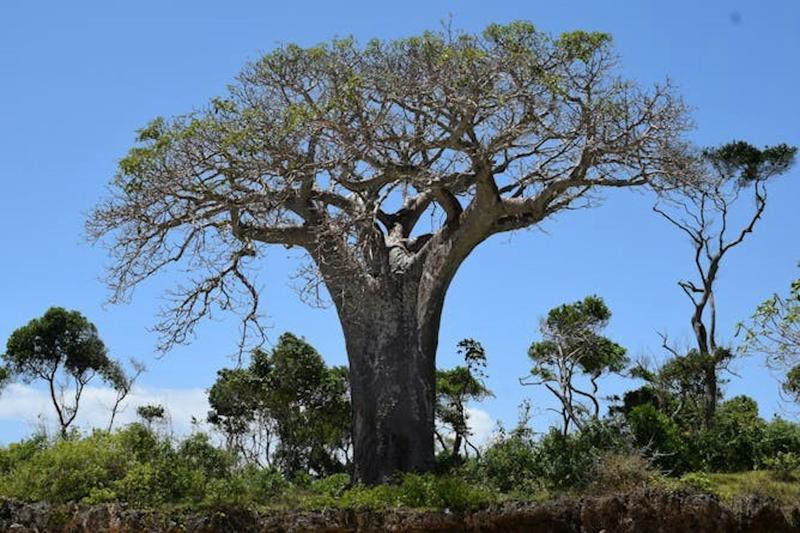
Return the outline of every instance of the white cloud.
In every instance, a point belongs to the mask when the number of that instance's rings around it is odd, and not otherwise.
[[[192,416],[201,421],[205,420],[209,407],[205,390],[199,388],[183,389],[163,389],[136,387],[125,401],[115,420],[115,427],[136,421],[136,407],[146,404],[161,404],[167,409],[170,425],[175,434],[184,435],[191,431]],[[53,430],[56,426],[56,416],[48,394],[45,390],[24,384],[10,384],[0,395],[0,419],[22,423],[37,427],[44,423],[48,429]],[[75,424],[84,430],[96,427],[106,428],[110,418],[111,409],[116,397],[115,391],[107,387],[86,387],[82,396]]]
[[[115,423],[116,428],[137,420],[136,407],[147,404],[160,404],[167,408],[171,429],[177,435],[188,435],[192,428],[192,417],[204,422],[209,409],[206,390],[199,388],[177,389],[136,387],[123,403],[123,410],[118,413]],[[31,429],[44,424],[52,432],[57,428],[55,415],[47,390],[13,382],[0,393],[0,420],[28,425]],[[113,389],[106,387],[88,387],[84,390],[75,424],[82,430],[107,427],[116,395]],[[472,433],[471,442],[480,447],[490,442],[495,432],[496,422],[489,413],[481,409],[467,407],[468,423]]]
[[[470,441],[477,446],[481,447],[488,443],[494,435],[496,426],[496,422],[488,412],[480,409],[467,407],[466,411],[468,415],[468,424],[473,434]]]
[[[496,422],[489,413],[481,409],[470,407],[466,407],[467,423],[472,435],[469,438],[469,442],[479,448],[486,446],[494,438],[497,425]],[[444,438],[453,438],[453,433],[449,427],[440,427],[439,430]]]

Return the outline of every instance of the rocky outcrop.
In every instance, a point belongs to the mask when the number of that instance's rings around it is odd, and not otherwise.
[[[748,532],[778,533],[800,531],[800,508],[784,509],[768,498],[749,497],[726,506],[713,496],[698,494],[672,493],[649,489],[628,493],[576,498],[563,498],[544,503],[526,502],[506,502],[471,512],[430,511],[405,509],[380,511],[334,509],[315,512],[307,511],[278,510],[260,513],[234,509],[198,512],[167,513],[132,509],[123,504],[110,504],[97,506],[32,504],[9,500],[0,500],[0,530],[14,532],[190,532],[259,532],[321,531],[328,532],[373,531],[465,532],[469,531],[570,533],[577,532],[715,533]]]

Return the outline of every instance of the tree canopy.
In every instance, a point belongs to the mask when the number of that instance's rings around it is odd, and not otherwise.
[[[258,295],[245,266],[267,243],[303,247],[313,258],[335,300],[346,287],[367,286],[394,270],[406,271],[446,244],[449,271],[478,243],[494,233],[527,227],[555,212],[590,201],[593,187],[644,184],[673,176],[687,164],[681,135],[689,123],[684,106],[667,83],[646,92],[618,76],[610,35],[577,31],[553,37],[522,21],[505,25],[491,25],[478,36],[446,30],[388,42],[373,40],[361,47],[353,38],[340,39],[308,48],[287,44],[246,66],[228,92],[197,111],[170,119],[158,118],[138,132],[137,144],[120,162],[111,197],[97,208],[89,220],[89,234],[98,240],[109,233],[116,262],[109,275],[115,301],[124,297],[133,286],[172,263],[185,263],[196,276],[179,290],[160,327],[165,348],[185,340],[200,318],[214,307],[232,308],[241,290],[251,304],[246,320],[256,320]],[[310,280],[306,288],[316,296],[317,284]]]
[[[66,435],[67,430],[75,419],[84,387],[97,375],[112,385],[117,385],[117,378],[122,374],[118,363],[109,357],[105,345],[99,336],[96,327],[77,311],[71,311],[58,307],[47,309],[44,315],[15,330],[8,339],[3,357],[8,373],[25,381],[42,380],[47,384],[51,401],[55,409],[62,434]],[[69,389],[71,400],[65,397]]]
[[[528,356],[533,364],[528,378],[521,380],[524,385],[543,385],[556,396],[561,405],[560,412],[563,421],[562,432],[566,435],[571,425],[582,428],[587,417],[598,418],[600,414],[600,406],[597,394],[599,385],[597,380],[604,374],[621,372],[627,366],[628,360],[625,348],[599,333],[607,326],[611,313],[601,297],[589,296],[584,299],[570,304],[565,304],[550,310],[540,327],[543,340],[532,343],[528,351]],[[591,388],[587,390],[578,383],[578,378],[582,375],[588,378]],[[590,406],[584,404],[588,401]]]

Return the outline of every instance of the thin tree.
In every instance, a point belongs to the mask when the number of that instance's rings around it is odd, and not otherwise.
[[[680,280],[678,284],[691,302],[693,311],[690,320],[698,355],[703,360],[701,365],[705,391],[703,422],[706,429],[712,425],[719,396],[719,374],[729,363],[733,355],[731,349],[718,345],[715,287],[722,261],[731,250],[740,245],[753,230],[762,216],[767,205],[767,183],[770,178],[785,173],[793,163],[797,149],[783,144],[759,149],[745,142],[737,141],[702,152],[704,179],[690,181],[662,196],[653,210],[689,237],[693,250],[693,261],[696,280]],[[744,209],[741,199],[746,195],[753,200],[747,215],[734,216]],[[682,356],[668,346],[663,335],[664,345],[676,357]]]
[[[562,432],[565,436],[572,426],[582,430],[587,419],[598,419],[600,412],[600,402],[598,396],[599,385],[598,380],[604,375],[621,372],[628,363],[626,349],[600,334],[610,321],[611,313],[602,299],[596,296],[589,296],[583,300],[551,309],[540,325],[542,340],[532,343],[527,353],[533,364],[530,375],[519,380],[524,385],[543,385],[556,397],[560,405],[558,412],[562,420]],[[582,377],[589,380],[589,389],[581,385],[578,380]]]
[[[122,365],[116,363],[108,370],[108,380],[113,387],[116,393],[114,403],[112,407],[107,431],[111,431],[113,427],[116,417],[122,409],[122,404],[129,395],[138,379],[146,369],[145,365],[137,360],[130,359],[131,370],[126,372]]]
[[[458,353],[463,356],[465,365],[446,370],[437,369],[436,392],[436,419],[438,427],[435,435],[442,449],[449,452],[453,458],[459,458],[463,448],[464,457],[468,457],[470,448],[476,456],[480,456],[480,451],[470,440],[472,433],[469,423],[469,413],[466,405],[471,401],[479,401],[494,395],[485,385],[486,356],[484,346],[472,339],[464,339],[457,344]],[[450,432],[452,439],[448,447],[445,431]]]
[[[15,330],[8,339],[5,352],[2,356],[11,375],[26,381],[41,380],[46,384],[51,402],[56,413],[61,436],[66,438],[69,429],[77,416],[81,398],[86,385],[97,376],[111,384],[116,362],[109,357],[104,343],[99,337],[96,327],[77,311],[68,311],[59,307],[52,307],[42,316]]]
[[[683,134],[688,122],[683,104],[667,83],[646,92],[619,77],[609,35],[577,31],[554,38],[525,22],[489,26],[481,35],[469,35],[446,29],[396,41],[373,40],[361,47],[352,39],[341,39],[309,48],[286,45],[245,67],[225,97],[213,99],[206,108],[168,120],[160,117],[139,132],[137,145],[120,161],[111,196],[94,211],[87,224],[90,237],[108,242],[115,260],[109,275],[113,301],[123,301],[135,285],[174,264],[190,271],[189,283],[179,286],[157,329],[162,335],[162,350],[189,339],[200,319],[215,309],[239,309],[244,319],[243,344],[253,332],[258,337],[259,296],[252,266],[270,244],[300,248],[311,261],[301,271],[304,297],[330,297],[337,310],[348,352],[354,414],[354,457],[359,479],[370,484],[387,480],[396,471],[430,470],[434,465],[435,354],[445,294],[458,268],[479,244],[496,234],[534,226],[556,213],[591,204],[600,188],[645,185],[673,177],[688,165]]]

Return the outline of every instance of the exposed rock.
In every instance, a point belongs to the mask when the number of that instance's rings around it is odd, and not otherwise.
[[[245,533],[315,531],[332,533],[358,531],[469,532],[628,533],[638,532],[649,533],[691,532],[696,533],[763,532],[776,533],[800,531],[800,508],[783,509],[772,499],[761,497],[750,497],[725,505],[712,495],[673,493],[649,489],[636,492],[576,498],[562,498],[542,503],[512,501],[493,505],[480,510],[460,513],[443,510],[436,511],[405,509],[383,511],[330,509],[316,512],[308,511],[276,510],[262,513],[236,509],[178,513],[174,515],[129,508],[124,503],[90,506],[72,504],[54,505],[0,499],[0,531],[29,532],[89,532],[93,533],[156,532],[209,532],[232,531]]]

